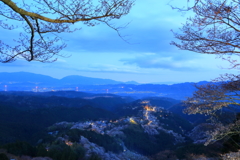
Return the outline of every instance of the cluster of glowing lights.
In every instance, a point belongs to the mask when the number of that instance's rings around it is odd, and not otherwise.
[[[130,123],[134,124],[138,124],[137,123],[133,118],[130,118]]]
[[[153,121],[149,121],[147,125],[150,125],[152,122]]]
[[[146,111],[145,116],[148,121],[149,116],[148,118],[148,112],[147,113]]]
[[[65,144],[69,146],[72,146],[73,144],[73,143],[69,141],[65,141]]]
[[[148,101],[143,101],[140,103],[144,104],[148,104],[150,102]]]
[[[144,108],[146,112],[145,112],[144,116],[146,117],[146,120],[150,121],[146,124],[149,125],[151,125],[152,122],[154,122],[149,119],[149,115],[150,113],[148,112],[156,112],[156,110],[157,112],[156,107],[152,107],[148,105],[147,104]],[[141,102],[146,104],[150,102],[148,100],[146,103],[146,101]]]
[[[151,107],[147,105],[145,106],[145,110],[150,111],[156,112],[156,107]]]

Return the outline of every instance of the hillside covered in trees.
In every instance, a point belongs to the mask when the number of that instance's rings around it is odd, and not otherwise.
[[[159,97],[147,97],[140,99],[135,99],[128,97],[124,97],[113,95],[90,95],[86,93],[72,92],[57,92],[52,95],[46,92],[44,96],[29,92],[14,92],[8,93],[4,92],[0,93],[0,142],[2,150],[2,154],[9,156],[14,155],[18,157],[24,156],[35,157],[48,157],[54,160],[63,159],[67,157],[71,160],[86,159],[117,159],[154,159],[182,159],[193,156],[219,157],[223,153],[237,150],[238,146],[233,145],[232,141],[227,139],[217,143],[204,147],[204,143],[209,136],[205,133],[212,130],[215,126],[208,122],[209,117],[194,115],[189,116],[181,113],[185,106],[180,101],[169,98]],[[238,137],[233,137],[235,141],[238,141]]]

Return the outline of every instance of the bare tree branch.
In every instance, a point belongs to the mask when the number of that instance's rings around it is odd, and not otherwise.
[[[194,2],[193,6],[187,8],[187,10],[179,8],[179,11],[193,11],[195,17],[188,18],[186,23],[180,28],[180,32],[172,32],[177,40],[170,43],[182,50],[186,50],[204,54],[215,54],[217,57],[230,62],[230,69],[239,69],[240,63],[231,55],[240,56],[240,5],[240,1],[234,0],[191,0]],[[217,120],[217,113],[225,108],[236,107],[240,106],[240,75],[229,74],[225,74],[216,79],[212,82],[204,85],[196,86],[198,90],[193,93],[192,97],[188,97],[184,102],[186,106],[185,113],[192,114],[198,114],[196,113],[212,116],[216,127],[214,131],[208,133],[210,137],[206,143],[207,144],[233,135],[240,134],[240,120],[237,119],[225,125]]]
[[[114,19],[118,19],[125,15],[127,15],[134,4],[134,0],[100,0],[97,2],[93,0],[78,0],[80,1],[72,0],[34,0],[31,2],[25,3],[24,1],[16,3],[12,0],[0,0],[0,17],[1,17],[11,21],[4,22],[4,19],[0,22],[0,26],[4,29],[12,30],[20,27],[23,28],[24,32],[20,34],[19,39],[14,39],[14,42],[19,45],[12,46],[3,41],[0,41],[0,62],[5,62],[3,63],[14,61],[19,58],[23,58],[28,61],[32,61],[33,60],[43,62],[51,62],[56,60],[56,56],[64,56],[58,53],[67,46],[56,33],[61,33],[66,32],[70,33],[80,29],[76,27],[75,28],[71,27],[74,23],[81,22],[86,25],[90,26],[94,26],[100,23],[106,24],[111,28],[117,31],[118,35],[122,38],[119,32],[119,28],[112,25],[109,22]]]

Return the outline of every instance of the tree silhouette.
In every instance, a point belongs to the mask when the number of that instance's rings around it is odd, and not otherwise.
[[[239,55],[240,43],[239,39],[240,33],[240,27],[239,29],[240,21],[239,16],[240,12],[239,8],[239,2],[234,0],[202,0],[198,0],[196,5],[192,9],[195,16],[187,19],[187,21],[180,30],[181,30],[181,33],[174,33],[175,37],[181,41],[179,42],[172,42],[171,44],[176,46],[180,49],[185,50],[201,53],[208,54],[215,54],[219,56],[230,55]]]
[[[193,11],[195,17],[188,18],[186,23],[182,27],[179,32],[181,33],[173,32],[175,36],[179,41],[174,41],[170,43],[182,50],[186,50],[206,54],[215,54],[217,57],[230,62],[230,69],[239,69],[239,63],[236,59],[240,54],[240,8],[239,10],[240,1],[234,0],[192,0],[193,4],[194,5],[185,9],[177,8],[181,11]],[[194,92],[193,96],[184,101],[187,106],[185,113],[194,114],[198,113],[213,116],[214,123],[216,124],[216,129],[214,132],[210,133],[211,137],[206,144],[223,138],[227,136],[231,136],[240,133],[240,121],[236,120],[226,125],[217,121],[216,113],[224,107],[229,107],[233,105],[238,106],[240,105],[240,76],[232,74],[225,74],[214,80],[217,83],[210,83],[206,85],[197,86],[198,91]]]
[[[120,18],[129,13],[130,10],[134,3],[134,0],[101,0],[97,1],[91,0],[41,0],[25,1],[25,0],[14,2],[11,0],[0,0],[0,18],[1,16],[0,25],[3,29],[10,30],[21,28],[23,30],[19,35],[18,39],[14,37],[14,43],[17,45],[7,44],[4,39],[0,40],[0,62],[4,63],[14,61],[19,58],[23,58],[28,61],[52,62],[56,60],[55,56],[57,55],[64,56],[58,53],[67,46],[66,45],[59,36],[58,33],[66,32],[70,33],[80,29],[75,23],[80,22],[88,26],[94,26],[100,23],[103,23],[118,32],[120,29],[109,23],[111,20]]]

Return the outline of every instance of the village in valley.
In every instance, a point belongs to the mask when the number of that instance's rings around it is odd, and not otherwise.
[[[161,107],[152,106],[149,101],[142,101],[141,104],[142,109],[140,113],[138,115],[140,116],[135,116],[123,118],[116,120],[100,120],[96,121],[74,122],[62,122],[56,123],[52,126],[49,128],[65,128],[76,129],[80,130],[93,131],[97,133],[102,135],[106,134],[112,137],[116,137],[116,136],[120,137],[125,135],[122,131],[122,130],[126,128],[130,125],[141,125],[141,126],[148,135],[155,135],[159,134],[159,131],[163,131],[175,137],[175,143],[181,143],[185,142],[185,138],[180,134],[173,131],[174,130],[169,130],[164,128],[165,123],[161,123],[161,119],[167,119],[172,113],[169,111]],[[57,130],[53,130],[55,131],[48,132],[48,134],[55,135],[59,134]],[[73,143],[66,139],[63,139],[67,145],[73,145],[71,144]],[[139,109],[139,106],[135,106],[137,107],[132,107],[132,110]],[[159,117],[157,119],[156,114],[157,112]],[[124,147],[125,149],[124,150],[126,151],[126,147]],[[181,126],[178,127],[181,128]],[[183,129],[182,132],[184,132]]]

